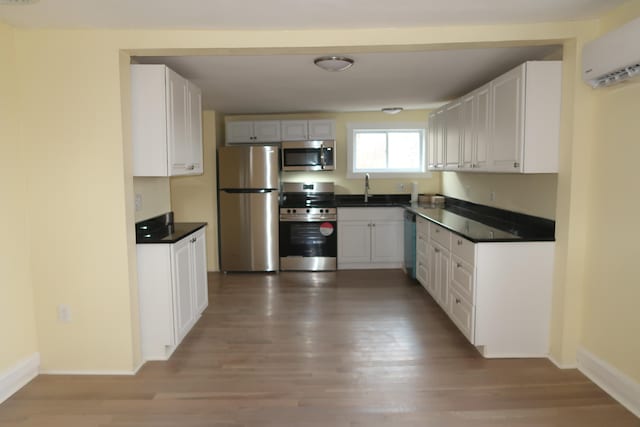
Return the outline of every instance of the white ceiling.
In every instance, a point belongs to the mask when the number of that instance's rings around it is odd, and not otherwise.
[[[313,65],[313,59],[322,53],[290,55],[146,57],[136,59],[140,62],[165,63],[203,88],[203,103],[206,108],[230,114],[303,112],[316,111],[363,111],[398,105],[407,109],[429,108],[469,91],[525,60],[545,58],[555,48],[539,46],[535,47],[510,47],[413,52],[348,53],[357,62],[351,70],[339,73],[324,72]],[[16,27],[40,28],[111,28],[234,29],[268,30],[273,29],[394,28],[454,24],[522,23],[579,20],[598,16],[624,2],[620,0],[405,0],[392,1],[346,0],[41,0],[33,5],[0,5],[0,20]]]
[[[537,46],[412,52],[352,53],[345,55],[355,60],[355,66],[343,72],[327,72],[315,66],[312,60],[319,55],[203,56],[163,57],[141,57],[136,60],[143,63],[164,63],[200,87],[203,92],[203,103],[206,108],[230,114],[336,111],[368,111],[397,106],[407,109],[431,108],[474,89],[527,59],[540,59],[559,48],[552,46]]]

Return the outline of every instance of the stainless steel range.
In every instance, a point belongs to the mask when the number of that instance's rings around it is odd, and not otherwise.
[[[336,270],[337,264],[337,214],[334,189],[334,184],[330,182],[316,183],[291,183],[283,183],[280,210],[279,244],[280,258],[280,270],[286,270],[327,271]]]

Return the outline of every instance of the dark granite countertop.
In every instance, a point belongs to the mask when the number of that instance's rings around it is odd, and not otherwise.
[[[207,222],[197,222],[173,223],[173,212],[171,212],[155,217],[136,223],[136,244],[172,244],[177,242],[196,231],[206,226]]]
[[[364,198],[364,194],[355,194],[341,195],[339,194],[335,196],[337,207],[387,207],[400,206],[402,207],[409,206],[410,202],[410,196],[407,194],[397,194],[383,195],[377,194],[368,196],[368,200],[365,204]]]
[[[476,243],[483,242],[512,242],[555,241],[555,221],[486,206],[451,198],[446,198],[444,207],[434,207],[410,202],[410,195],[369,195],[368,203],[364,203],[364,195],[336,195],[337,207],[402,207],[424,218],[440,225],[452,232]]]

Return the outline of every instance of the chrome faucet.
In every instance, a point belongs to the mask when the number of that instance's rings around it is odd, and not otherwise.
[[[370,177],[369,173],[365,173],[365,185],[364,198],[364,202],[367,203],[368,202],[370,186],[369,179],[370,181]]]

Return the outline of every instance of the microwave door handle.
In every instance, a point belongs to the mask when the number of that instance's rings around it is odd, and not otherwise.
[[[324,170],[325,168],[326,163],[325,160],[325,154],[324,145],[325,144],[321,143],[320,148],[320,159],[321,169]]]

